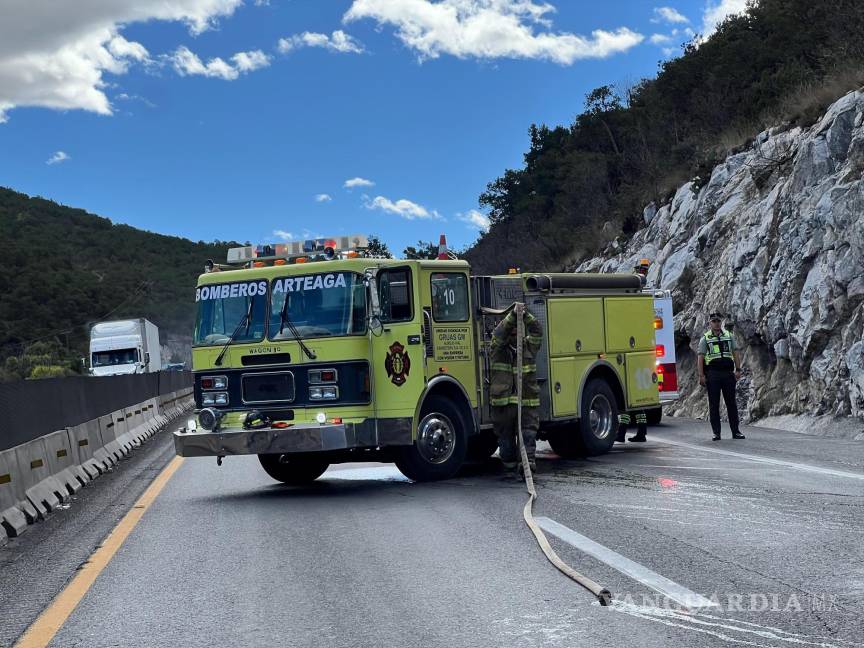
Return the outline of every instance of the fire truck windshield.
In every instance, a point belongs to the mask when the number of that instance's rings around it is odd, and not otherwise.
[[[251,301],[251,316],[237,332],[232,342],[239,343],[257,342],[264,339],[265,333],[267,297],[267,282],[263,280],[247,281],[201,286],[196,289],[196,301],[198,305],[198,311],[193,344],[197,346],[212,346],[225,345],[237,328],[239,323],[250,310]]]
[[[366,330],[366,310],[365,289],[362,275],[350,272],[333,272],[276,278],[271,284],[271,296],[269,334],[271,340],[294,339],[295,333],[303,339],[319,337],[354,335],[364,334]]]

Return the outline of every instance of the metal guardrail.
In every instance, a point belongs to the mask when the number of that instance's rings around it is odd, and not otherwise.
[[[23,381],[0,384],[0,452],[59,430],[75,426],[155,397],[191,388],[192,376],[191,371],[162,372],[104,377],[73,377]]]

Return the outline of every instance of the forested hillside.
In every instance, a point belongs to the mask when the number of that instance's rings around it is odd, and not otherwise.
[[[207,258],[224,259],[228,243],[196,243],[182,238],[160,235],[113,223],[108,219],[0,187],[0,355],[1,367],[12,367],[6,360],[19,357],[39,339],[51,346],[70,350],[70,357],[85,347],[89,323],[103,318],[145,317],[157,324],[164,333],[191,334],[195,314],[193,300],[195,282]],[[40,354],[46,353],[46,345],[37,346]]]
[[[757,0],[744,15],[728,18],[706,42],[699,37],[685,45],[683,56],[661,63],[657,77],[628,87],[604,86],[589,93],[583,113],[569,126],[532,125],[524,168],[505,171],[480,197],[480,203],[490,211],[491,228],[466,255],[478,271],[497,272],[515,265],[533,269],[558,269],[592,255],[617,234],[629,236],[642,225],[642,209],[652,202],[664,204],[680,184],[693,178],[700,187],[714,164],[752,139],[766,127],[780,124],[809,126],[834,99],[864,82],[864,2],[853,0],[814,2],[810,0]]]

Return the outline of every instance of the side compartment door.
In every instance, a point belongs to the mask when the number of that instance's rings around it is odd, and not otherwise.
[[[628,409],[637,409],[642,407],[659,405],[659,398],[658,379],[656,371],[656,355],[654,351],[648,352],[636,352],[625,354],[627,402]]]
[[[394,418],[413,417],[416,405],[424,387],[424,352],[421,334],[422,310],[418,303],[417,277],[410,266],[393,268],[382,268],[377,275],[377,283],[383,327],[379,334],[371,332],[373,376],[373,400],[377,418]]]
[[[430,351],[426,373],[429,380],[440,373],[450,375],[463,386],[473,407],[477,405],[477,366],[475,360],[474,335],[467,273],[460,270],[444,271],[423,272],[423,282],[429,283],[421,287],[421,291],[429,290],[429,299],[423,301],[430,304],[427,314],[427,328],[426,333],[429,337]]]

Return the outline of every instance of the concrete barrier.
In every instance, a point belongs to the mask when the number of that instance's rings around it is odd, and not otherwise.
[[[86,473],[76,464],[67,431],[64,429],[44,436],[50,472],[61,484],[65,486],[70,494],[76,493],[90,480]]]
[[[34,520],[38,512],[27,501],[22,477],[14,449],[0,452],[0,521],[6,534],[0,532],[0,536],[16,537],[25,531],[28,523],[28,516]]]
[[[102,445],[112,466],[116,465],[125,455],[124,451],[117,439],[116,434],[116,428],[114,420],[114,414],[109,414],[98,418],[100,436],[102,441]]]
[[[136,406],[49,434],[7,450],[0,452],[0,523],[4,532],[0,532],[0,539],[5,542],[6,536],[14,537],[25,531],[28,525],[47,515],[90,481],[112,468],[135,447],[146,441],[167,424],[193,406],[191,388],[147,400]]]
[[[44,517],[68,498],[68,490],[51,473],[46,442],[44,436],[27,443],[17,446],[13,449],[16,455],[19,470],[22,475],[27,498],[40,515]]]
[[[91,480],[95,479],[110,468],[112,464],[105,463],[108,458],[107,452],[102,447],[101,436],[100,438],[98,420],[92,420],[83,424],[67,428],[68,433],[76,464],[88,475]]]
[[[120,447],[123,456],[127,456],[135,448],[129,436],[129,432],[127,418],[124,410],[120,410],[112,413],[115,438]]]

